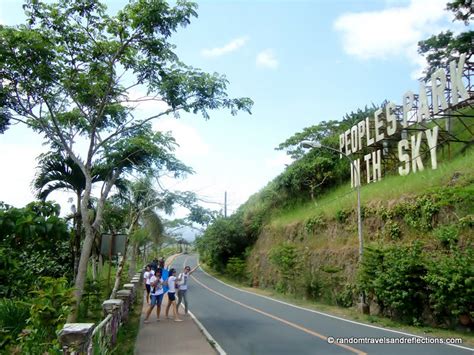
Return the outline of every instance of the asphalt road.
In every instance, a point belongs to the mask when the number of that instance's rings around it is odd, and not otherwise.
[[[297,307],[228,286],[199,269],[193,273],[189,287],[188,296],[191,311],[228,355],[247,354],[369,354],[417,355],[474,354],[474,349],[462,345],[428,344],[407,344],[408,341],[420,340],[424,342],[433,341],[433,338],[425,338],[360,323]],[[389,342],[404,341],[406,344],[364,344],[355,342],[343,344],[330,343],[333,338],[355,338],[362,338],[374,342],[384,340]],[[173,266],[181,270],[184,264],[194,266],[197,262],[197,255],[181,255],[175,259]]]

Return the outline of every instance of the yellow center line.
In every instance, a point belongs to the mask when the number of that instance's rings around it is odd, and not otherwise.
[[[193,280],[206,289],[219,296],[227,300],[250,310],[258,313],[280,322],[294,328],[321,339],[327,341],[327,337],[323,335],[302,326],[276,316],[256,308],[252,307],[228,297],[212,289],[205,285],[193,276],[191,276]],[[336,345],[352,352],[359,355],[367,355],[366,353],[360,350],[354,348],[350,346],[343,344],[334,343],[330,345]]]

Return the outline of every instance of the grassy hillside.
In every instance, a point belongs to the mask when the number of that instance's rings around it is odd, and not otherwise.
[[[452,160],[439,164],[438,169],[434,170],[428,168],[421,172],[405,176],[393,175],[386,176],[379,182],[361,186],[361,205],[387,205],[391,201],[415,196],[430,189],[451,184],[459,178],[463,182],[467,182],[474,177],[474,148]],[[283,210],[274,212],[268,224],[274,226],[281,226],[304,221],[311,217],[320,215],[329,218],[335,216],[338,211],[356,209],[357,199],[356,191],[350,188],[350,182],[317,197],[315,201],[307,201]]]
[[[344,166],[329,162],[335,157],[321,154],[307,154],[258,193],[254,195],[230,218],[219,220],[210,226],[198,243],[200,252],[209,265],[255,287],[271,288],[279,292],[342,307],[354,307],[362,291],[366,294],[371,314],[384,316],[410,324],[427,324],[444,327],[455,327],[461,322],[468,327],[474,326],[474,192],[474,149],[471,144],[453,143],[438,148],[438,167],[435,171],[426,163],[424,171],[404,176],[386,173],[381,181],[361,186],[364,254],[360,263],[356,207],[358,194],[350,186]],[[314,183],[323,187],[309,190],[304,184],[311,171],[319,166],[326,171]],[[469,129],[458,121],[454,125],[455,136],[466,142],[474,138]],[[322,184],[330,179],[330,185]]]

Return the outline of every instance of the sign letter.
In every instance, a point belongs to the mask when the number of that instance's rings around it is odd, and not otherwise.
[[[436,148],[438,135],[439,127],[435,126],[431,129],[429,129],[425,131],[426,136],[431,158],[431,163],[432,169],[437,169],[437,159]]]
[[[398,169],[399,173],[399,175],[408,175],[410,172],[410,157],[405,151],[409,148],[409,144],[408,140],[404,139],[399,141],[398,146],[398,152],[399,160],[400,162],[404,162],[404,166],[400,166]]]

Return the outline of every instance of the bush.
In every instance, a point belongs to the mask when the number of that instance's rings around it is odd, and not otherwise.
[[[424,279],[426,281],[429,292],[429,301],[434,314],[438,320],[451,320],[455,317],[464,314],[474,317],[474,252],[471,247],[464,252],[455,249],[453,253],[447,254],[437,258],[433,258],[428,267],[428,271]]]
[[[29,305],[23,302],[7,299],[0,299],[0,332],[1,336],[0,347],[0,353],[6,352],[8,346],[15,343],[18,336],[26,326],[27,319],[29,318],[30,310]]]
[[[343,210],[338,210],[335,217],[337,222],[341,223],[345,223],[349,215],[347,211]]]
[[[293,277],[297,272],[299,268],[298,258],[298,254],[296,246],[288,243],[284,243],[273,247],[270,251],[270,260],[280,273],[282,277],[282,286],[280,286],[283,292],[289,291],[292,292],[296,291],[297,287],[297,282],[298,280]]]
[[[400,239],[401,235],[401,231],[400,227],[397,222],[394,222],[390,220],[390,221],[387,222],[384,227],[385,233],[387,235],[393,240]]]
[[[27,321],[28,326],[25,333],[21,338],[20,345],[23,353],[32,354],[41,354],[47,351],[60,349],[57,333],[62,328],[66,321],[66,317],[70,312],[73,301],[72,288],[69,288],[67,280],[63,277],[58,279],[47,277],[42,277],[38,288],[31,292],[31,299],[30,315]]]
[[[458,230],[457,226],[453,225],[448,225],[446,226],[442,226],[434,230],[434,235],[440,242],[444,247],[453,247],[458,241]]]
[[[246,261],[240,258],[232,257],[231,258],[230,257],[226,266],[226,274],[227,274],[231,277],[239,281],[243,281],[249,278],[246,269]]]
[[[384,311],[393,317],[398,318],[411,324],[418,322],[420,318],[427,300],[425,276],[427,272],[421,252],[422,248],[420,243],[415,243],[411,246],[407,246],[403,247],[399,246],[381,247],[366,247],[364,256],[358,276],[358,286],[368,294],[370,298],[376,298],[378,303]]]

